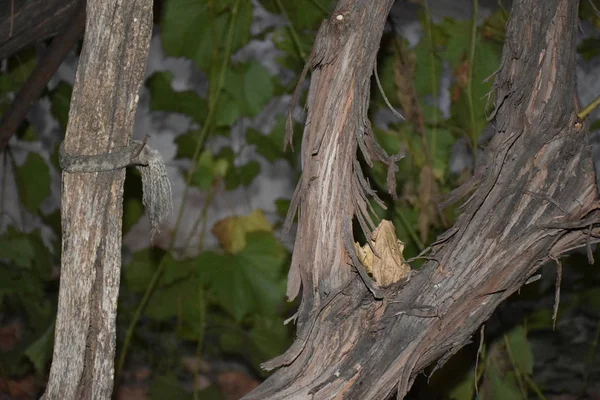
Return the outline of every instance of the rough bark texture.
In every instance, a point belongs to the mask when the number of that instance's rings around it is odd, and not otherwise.
[[[63,173],[62,202],[62,264],[54,354],[45,399],[110,399],[112,394],[114,369],[116,309],[120,277],[122,221],[122,199],[125,170],[91,173]],[[138,91],[143,80],[152,29],[152,0],[89,0],[87,6],[87,20],[85,37],[74,86],[64,149],[73,154],[98,154],[128,144],[131,135],[138,98]]]
[[[10,56],[28,45],[54,36],[64,25],[69,23],[77,4],[81,0],[1,0],[0,5],[0,60]]]
[[[378,12],[388,8],[389,1],[340,0],[338,8],[351,4],[347,21],[355,21],[351,40],[331,41],[325,56],[336,54],[334,61],[320,67],[316,90],[308,99],[308,107],[320,107],[308,122],[327,133],[321,146],[304,156],[306,170],[317,169],[320,173],[309,182],[314,195],[305,194],[300,201],[299,235],[293,257],[301,257],[300,273],[303,290],[297,340],[287,353],[268,363],[267,367],[283,367],[245,398],[251,399],[330,398],[365,399],[385,399],[395,392],[403,399],[418,373],[438,359],[438,366],[463,346],[500,303],[516,291],[544,263],[595,238],[586,231],[600,221],[597,196],[586,130],[576,127],[575,43],[578,0],[515,0],[506,30],[506,40],[499,70],[495,78],[495,125],[497,132],[489,146],[487,163],[477,172],[471,183],[476,189],[464,205],[454,227],[432,244],[432,258],[408,283],[385,288],[383,300],[376,300],[346,264],[349,255],[340,254],[340,226],[352,200],[334,194],[351,186],[352,174],[346,171],[352,167],[356,149],[354,133],[362,130],[361,121],[352,114],[352,103],[366,103],[369,91],[348,90],[367,83],[384,19]],[[328,169],[309,164],[319,157],[329,160]],[[321,245],[322,251],[306,250]],[[334,274],[328,280],[326,270]]]
[[[310,329],[305,323],[333,293],[337,293],[353,276],[349,263],[353,265],[373,293],[379,298],[379,291],[364,271],[355,254],[352,236],[352,222],[355,215],[367,237],[375,227],[367,202],[367,196],[374,194],[368,185],[356,160],[357,148],[361,149],[368,163],[373,159],[384,161],[395,172],[394,157],[389,157],[375,142],[367,116],[371,74],[373,70],[385,20],[394,0],[387,0],[374,3],[366,1],[340,1],[332,13],[332,18],[322,23],[309,60],[302,74],[301,81],[310,67],[312,74],[307,104],[308,113],[302,143],[303,174],[294,195],[285,225],[287,229],[298,209],[298,231],[288,279],[288,299],[296,298],[302,285],[302,304],[298,314],[298,327]],[[286,144],[291,144],[291,114],[288,118]],[[298,86],[294,94],[293,104],[298,96]]]

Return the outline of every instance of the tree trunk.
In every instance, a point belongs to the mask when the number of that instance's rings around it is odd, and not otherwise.
[[[321,30],[315,42],[322,63],[315,63],[308,100],[309,115],[305,132],[309,153],[304,155],[304,175],[299,186],[301,213],[290,276],[292,297],[302,284],[303,296],[298,316],[298,339],[285,354],[265,364],[266,368],[282,367],[245,398],[252,399],[318,398],[385,399],[395,392],[404,398],[416,376],[437,359],[438,367],[463,346],[500,303],[520,288],[542,264],[595,239],[587,230],[600,221],[598,201],[586,131],[577,122],[575,63],[578,0],[514,0],[500,67],[494,81],[495,107],[493,122],[497,131],[487,150],[487,164],[476,172],[469,186],[476,189],[462,207],[455,225],[431,246],[431,260],[408,281],[384,288],[382,300],[377,300],[347,264],[352,254],[341,252],[345,221],[360,214],[356,193],[351,191],[357,171],[354,161],[357,147],[361,147],[361,132],[370,133],[362,120],[368,100],[370,75],[385,19],[391,0],[340,0],[328,24],[335,24],[339,13],[352,29],[348,32]]]
[[[113,390],[117,300],[120,278],[122,222],[122,199],[125,170],[111,172],[89,173],[63,173],[62,208],[62,260],[55,344],[48,385],[44,396],[45,400],[92,399],[110,399]],[[64,149],[71,154],[95,154],[128,144],[132,131],[139,90],[143,80],[152,29],[152,0],[88,0],[86,32],[74,86]]]

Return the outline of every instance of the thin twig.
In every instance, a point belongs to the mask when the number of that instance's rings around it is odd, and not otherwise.
[[[592,225],[591,224],[588,228],[586,240],[586,252],[589,264],[592,265],[595,263],[593,253],[591,247],[591,245]]]
[[[556,262],[557,268],[556,286],[555,291],[555,300],[553,310],[553,318],[552,316],[553,324],[553,330],[555,330],[558,311],[559,307],[560,299],[560,289],[562,278],[562,264],[559,259],[555,255],[550,257]]]
[[[475,369],[474,374],[474,384],[475,388],[476,398],[479,398],[478,385],[478,372],[479,360],[481,356],[483,348],[484,343],[485,325],[484,323],[481,327],[480,332],[480,341],[476,357]]]
[[[391,104],[386,95],[384,91],[378,75],[377,68],[377,63],[375,60],[374,68],[373,68],[376,81],[379,90],[387,106],[396,117],[402,120],[406,119],[397,111],[395,109]]]

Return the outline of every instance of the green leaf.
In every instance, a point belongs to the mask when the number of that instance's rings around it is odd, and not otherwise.
[[[279,284],[281,268],[282,251],[280,246],[265,237],[273,234],[258,233],[248,234],[248,247],[235,255],[228,254],[220,256],[211,252],[206,252],[197,257],[196,263],[200,268],[201,277],[207,283],[216,302],[238,322],[245,316],[254,312],[261,314],[273,315],[283,298],[284,292],[283,287]],[[269,251],[271,254],[257,254],[261,251]],[[275,247],[265,250],[270,243]]]
[[[397,52],[381,57],[381,60],[377,60],[378,75],[384,93],[393,107],[400,107],[400,103],[398,93],[398,87],[397,87],[394,75],[398,66],[399,57]],[[372,95],[372,101],[383,109],[388,107],[379,88],[374,84],[371,91]]]
[[[198,123],[204,123],[208,112],[208,107],[205,99],[202,98],[192,91],[175,91],[172,87],[173,75],[169,72],[156,72],[146,80],[146,84],[152,94],[150,108],[153,111],[164,111],[180,113],[188,116]]]
[[[490,42],[484,41],[476,41],[473,69],[472,84],[472,91],[473,109],[475,120],[475,132],[477,139],[488,124],[486,113],[486,107],[488,100],[488,93],[490,92],[492,83],[491,80],[484,82],[498,67],[499,63],[500,51],[496,45]],[[458,89],[453,102],[451,105],[452,121],[465,132],[472,132],[473,128],[471,125],[469,106],[465,88]]]
[[[0,239],[0,259],[9,259],[16,267],[23,268],[29,268],[32,266],[35,255],[33,246],[28,237],[23,236],[15,237],[11,235],[3,235]]]
[[[385,151],[389,154],[397,154],[400,150],[404,141],[399,131],[393,130],[384,130],[374,126],[374,132],[376,136],[378,142]],[[404,124],[399,128],[402,130],[411,129],[408,124]]]
[[[289,18],[289,22],[297,31],[312,30],[316,30],[324,19],[328,17],[334,3],[333,0],[320,0],[317,2],[306,0],[284,1],[280,3],[283,9],[280,9],[276,0],[260,0],[260,2],[269,12],[277,14],[284,14]]]
[[[287,257],[287,251],[273,235],[273,233],[261,231],[250,232],[246,236],[247,244],[246,248],[239,253],[239,257],[245,262],[261,270],[274,281],[280,278],[282,273],[283,262]]]
[[[126,234],[139,220],[144,214],[144,209],[141,202],[137,199],[129,198],[124,200],[123,209],[124,207],[123,216],[123,233]]]
[[[507,337],[511,352],[515,359],[516,366],[520,373],[531,375],[533,371],[533,352],[527,339],[527,335],[525,330],[522,326],[518,326],[509,333]]]
[[[272,82],[272,78],[268,71],[259,63],[255,61],[250,63],[246,66],[243,78],[243,86],[245,98],[245,111],[244,115],[252,117],[258,114],[262,109],[271,99],[273,95],[273,91],[274,87]]]
[[[192,177],[192,184],[202,190],[208,190],[218,178],[225,178],[230,168],[230,164],[228,160],[224,158],[215,158],[210,151],[206,150],[200,154],[196,168]]]
[[[148,317],[160,321],[174,317],[178,317],[180,321],[197,329],[201,321],[197,318],[201,313],[198,307],[203,306],[204,300],[200,282],[197,275],[198,266],[191,262],[182,262],[174,260],[170,255],[164,254],[160,260],[163,265],[163,271],[158,285],[148,303],[145,313]],[[155,257],[149,252],[138,252],[136,256],[136,262],[148,265],[156,264]],[[149,285],[150,274],[154,275],[155,268],[146,269],[139,272],[137,286],[141,283]],[[127,269],[136,268],[133,263]]]
[[[421,101],[425,96],[431,95],[435,92],[439,96],[442,67],[442,62],[439,56],[436,52],[433,52],[426,36],[424,36],[414,49],[417,59],[415,71],[415,79],[414,84],[417,95]]]
[[[193,158],[198,139],[201,132],[200,130],[193,130],[179,136],[175,139],[175,143],[177,146],[177,151],[175,159],[191,159]]]
[[[52,356],[54,340],[55,324],[51,324],[43,334],[24,351],[25,356],[31,361],[38,376],[42,376],[46,370],[46,366]]]
[[[71,98],[72,94],[72,86],[62,80],[58,85],[52,92],[50,95],[51,105],[51,110],[53,114],[58,121],[63,131],[66,130],[68,119],[68,115],[70,107]]]
[[[261,360],[273,358],[280,354],[282,354],[291,343],[288,329],[284,324],[284,320],[279,317],[266,317],[262,316],[254,318],[254,326],[250,334],[251,340],[260,352],[259,357]]]
[[[29,125],[21,132],[19,132],[19,139],[26,142],[35,142],[40,140],[40,139],[33,126]]]
[[[278,215],[282,216],[280,217],[284,217],[287,215],[291,200],[287,199],[277,199],[276,201],[275,199],[275,204],[277,211]]]
[[[219,97],[216,107],[214,122],[215,126],[220,127],[228,127],[234,124],[243,114],[243,101],[238,98],[232,93],[223,91]],[[230,82],[238,79],[231,78]]]
[[[256,161],[251,161],[246,164],[240,167],[232,169],[227,176],[225,180],[226,182],[226,189],[231,190],[236,188],[239,186],[248,186],[260,172],[260,164]]]
[[[434,130],[429,128],[426,131],[429,145],[436,147],[432,150],[434,172],[436,179],[443,180],[444,177],[448,170],[449,163],[453,147],[456,142],[456,140],[450,131],[446,129],[435,129],[435,142],[433,139]]]
[[[34,47],[28,47],[13,57],[8,58],[7,73],[0,74],[0,93],[13,92],[19,90],[29,77],[37,64],[37,59]]]
[[[133,259],[130,264],[124,268],[124,280],[129,290],[136,292],[143,292],[150,283],[157,267],[161,256],[158,249],[145,249],[134,254]]]
[[[508,379],[499,375],[494,369],[487,368],[486,376],[490,381],[491,389],[490,391],[492,395],[491,400],[518,400],[522,399],[521,393],[516,383],[516,379]]]
[[[544,308],[539,308],[531,313],[527,318],[527,328],[530,332],[532,331],[550,329],[552,328],[552,310]]]
[[[257,152],[266,158],[269,162],[273,162],[283,157],[282,142],[279,145],[274,141],[272,136],[268,135],[264,135],[255,129],[249,128],[247,132],[247,140],[248,144],[256,145]]]
[[[142,203],[142,184],[140,174],[138,170],[131,169],[127,169],[126,175],[126,183],[124,192],[123,209],[124,207],[123,220],[123,226],[122,230],[124,235],[135,225],[144,214],[144,209]]]
[[[197,166],[195,171],[192,177],[192,184],[198,188],[203,191],[208,189],[212,186],[213,180],[213,176],[212,171],[214,160],[211,151],[204,151],[199,157]]]
[[[447,17],[439,26],[448,38],[444,50],[441,54],[442,58],[449,61],[450,64],[453,69],[457,67],[467,56],[469,52],[471,37],[472,22],[469,20],[458,21]]]
[[[50,176],[49,167],[41,156],[35,153],[30,152],[24,164],[16,169],[16,174],[20,198],[26,209],[32,213],[37,213],[40,205],[50,194]]]
[[[303,59],[305,59],[310,55],[316,32],[316,27],[314,31],[300,32],[297,36],[299,44],[296,42],[292,36],[289,28],[285,27],[278,27],[273,33],[273,42],[277,48],[282,51],[283,56],[277,58],[277,61],[282,68],[294,71],[299,75],[304,63]]]
[[[466,378],[461,381],[453,388],[449,394],[450,400],[469,400],[473,399],[474,387],[474,380],[473,376],[474,372],[472,368],[469,373],[465,374]]]
[[[174,317],[182,315],[187,308],[194,307],[198,304],[199,290],[198,279],[186,279],[173,284],[156,289],[146,308],[145,314],[149,317],[156,320],[161,321]]]
[[[196,62],[200,69],[207,72],[213,60],[213,54],[224,54],[226,39],[230,24],[234,23],[234,31],[232,45],[232,54],[249,41],[253,7],[249,0],[223,0],[216,2],[205,0],[171,0],[166,3],[161,22],[163,48],[166,54],[173,57],[186,57]],[[235,20],[232,20],[232,11],[236,2],[240,2]]]
[[[274,87],[272,82],[272,78],[266,69],[259,63],[256,61],[233,66],[227,71],[223,89],[216,107],[215,116],[215,126],[230,126],[242,116],[252,117],[258,114],[273,96]]]

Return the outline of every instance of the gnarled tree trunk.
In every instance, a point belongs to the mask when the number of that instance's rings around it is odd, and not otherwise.
[[[250,399],[318,398],[385,399],[396,391],[402,399],[418,373],[437,359],[440,364],[461,348],[501,302],[517,290],[544,263],[586,243],[589,237],[585,231],[600,220],[593,170],[584,129],[577,124],[575,61],[578,0],[514,0],[500,67],[494,81],[495,107],[493,123],[497,131],[489,146],[487,164],[476,173],[470,184],[475,190],[463,206],[454,227],[432,244],[431,260],[408,282],[385,288],[382,299],[376,299],[349,266],[350,254],[344,240],[348,221],[360,214],[361,199],[355,197],[356,149],[370,132],[363,124],[369,96],[369,81],[384,22],[392,0],[340,0],[327,25],[346,23],[349,28],[321,29],[315,42],[317,58],[310,58],[314,71],[308,98],[309,115],[305,131],[304,174],[299,189],[300,218],[288,293],[294,296],[301,284],[304,292],[298,316],[298,336],[291,349],[265,366],[282,368],[246,397]]]

